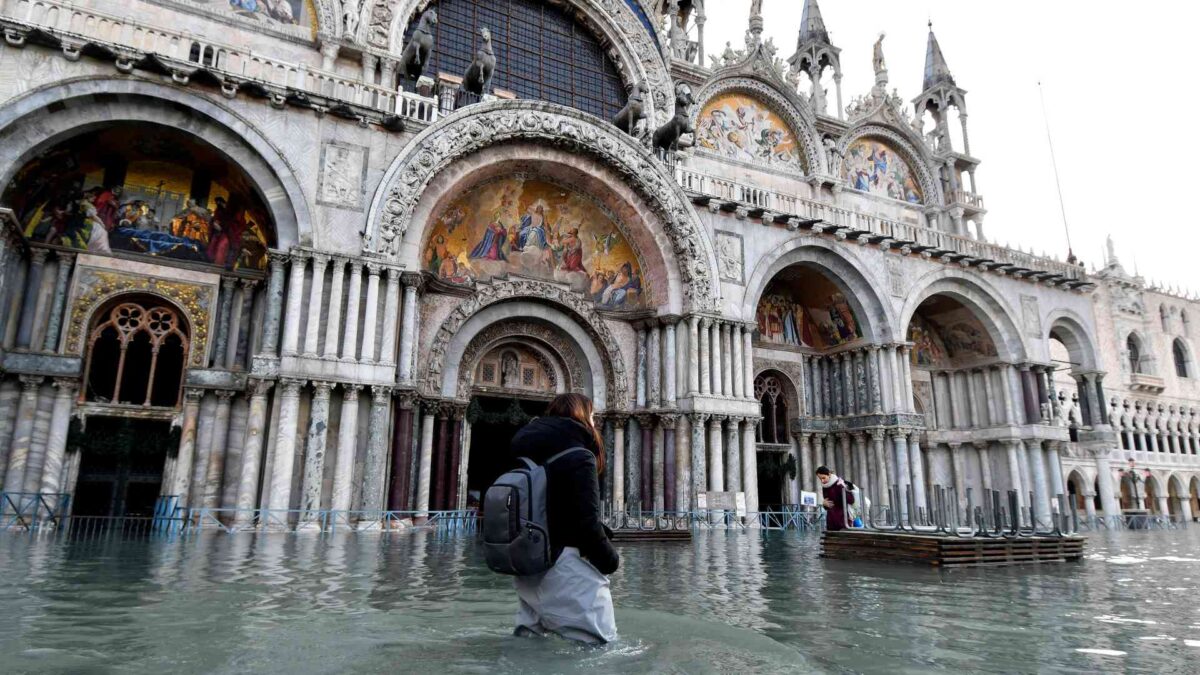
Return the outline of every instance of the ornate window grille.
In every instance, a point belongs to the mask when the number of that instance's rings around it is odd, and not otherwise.
[[[124,301],[99,314],[89,336],[84,378],[86,385],[80,395],[82,400],[106,403],[139,405],[145,407],[174,407],[178,405],[183,382],[183,373],[190,344],[182,317],[173,308],[151,301]]]
[[[759,400],[761,413],[763,420],[757,431],[758,437],[757,442],[767,444],[788,444],[788,411],[786,394],[778,378],[773,375],[759,375],[755,380],[755,396]]]

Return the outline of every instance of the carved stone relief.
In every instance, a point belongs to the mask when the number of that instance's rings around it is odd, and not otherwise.
[[[318,196],[317,202],[324,205],[361,211],[365,185],[369,148],[335,141],[329,141],[322,146]]]
[[[715,234],[715,243],[719,273],[722,280],[740,284],[744,284],[744,274],[743,241],[740,234],[717,230]]]
[[[1031,337],[1042,337],[1042,324],[1037,296],[1021,295],[1020,299],[1021,303],[1023,324],[1026,334]]]

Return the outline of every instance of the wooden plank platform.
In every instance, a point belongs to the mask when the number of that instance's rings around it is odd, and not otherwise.
[[[617,543],[654,542],[672,542],[691,543],[693,533],[689,530],[648,530],[626,529],[618,529],[613,531],[612,542]]]
[[[945,535],[871,531],[855,529],[833,532],[823,532],[820,557],[833,559],[860,560],[921,564],[942,567],[967,567],[1016,565],[1076,561],[1083,558],[1085,538],[1077,536],[1053,537],[975,538],[958,538]]]

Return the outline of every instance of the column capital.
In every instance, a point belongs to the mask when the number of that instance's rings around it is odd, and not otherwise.
[[[363,264],[366,269],[369,276],[378,276],[384,267],[380,263],[373,261],[368,261]]]
[[[607,420],[615,426],[624,426],[628,421],[630,417],[629,413],[622,411],[606,411],[603,416]]]
[[[403,274],[402,270],[399,268],[391,266],[387,266],[385,269],[388,284],[399,284]]]
[[[725,417],[724,421],[730,424],[735,426],[741,423],[747,419],[746,417],[737,415],[729,415]]]
[[[727,415],[715,414],[711,414],[708,419],[710,425],[714,425],[720,427],[723,422],[727,419]]]
[[[633,415],[641,427],[651,427],[654,425],[657,416],[651,413],[645,412],[640,412]]]
[[[18,376],[19,381],[21,382],[22,388],[25,392],[36,390],[44,381],[44,376],[38,375],[33,375],[23,374]]]
[[[406,287],[413,287],[419,292],[422,288],[424,284],[424,278],[422,274],[418,272],[409,271],[405,271],[400,274],[402,284]]]
[[[77,256],[75,252],[67,250],[56,250],[56,257],[61,264],[65,264],[73,262]]]
[[[370,385],[372,393],[372,399],[374,404],[379,404],[387,400],[391,395],[392,387],[385,385]]]
[[[306,380],[297,378],[280,378],[281,394],[286,397],[299,397],[300,389],[306,385]]]
[[[71,377],[57,377],[52,379],[52,385],[57,389],[60,396],[73,396],[79,386],[79,379]]]
[[[881,442],[886,439],[887,435],[886,430],[882,428],[873,428],[868,430],[868,433],[871,437],[873,441],[877,442]]]
[[[689,415],[692,421],[693,426],[702,426],[708,423],[710,417],[710,413],[690,413]]]
[[[185,403],[190,404],[197,404],[203,397],[205,390],[193,387],[186,387],[184,390]]]
[[[287,252],[272,250],[268,252],[268,259],[270,267],[274,270],[282,270],[291,257]]]
[[[411,410],[417,408],[419,397],[415,390],[407,388],[400,388],[398,387],[393,390],[393,396],[396,398],[398,406],[403,410]],[[350,387],[355,385],[346,385]]]
[[[219,402],[227,403],[238,393],[236,390],[218,389],[213,392],[217,397]]]
[[[314,380],[312,384],[314,391],[314,398],[327,399],[330,397],[331,390],[336,385],[332,382],[318,380]]]
[[[665,429],[673,430],[676,428],[678,421],[678,415],[674,414],[663,414],[659,416],[660,425]]]
[[[907,432],[909,437],[910,443],[920,443],[920,437],[924,431],[917,429],[908,429]]]
[[[350,272],[352,276],[357,275],[361,275],[363,266],[363,261],[355,258],[349,259]]]
[[[259,285],[259,280],[254,278],[243,278],[239,280],[244,292],[251,292]]]
[[[359,394],[365,385],[354,383],[348,383],[346,384],[342,384],[343,396],[343,401],[356,402],[359,398]]]
[[[315,266],[324,267],[328,264],[331,258],[331,255],[323,253],[312,253],[310,256]]]
[[[858,430],[851,433],[851,435],[857,443],[861,444],[865,444],[867,432],[862,430]]]
[[[40,265],[44,264],[49,254],[49,249],[38,247],[30,247],[30,263]]]
[[[668,327],[673,326],[678,323],[681,317],[678,315],[668,314],[657,317],[660,323],[664,326]]]
[[[272,380],[252,378],[247,381],[247,390],[252,397],[264,397],[275,384]]]
[[[221,284],[223,289],[228,292],[232,292],[232,291],[239,281],[238,277],[232,276],[222,276],[221,280]]]

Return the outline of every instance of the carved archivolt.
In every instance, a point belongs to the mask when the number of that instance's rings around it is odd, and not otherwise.
[[[890,127],[875,123],[869,123],[851,128],[839,141],[837,147],[838,159],[835,166],[830,167],[831,173],[840,179],[842,175],[842,166],[844,156],[850,144],[863,137],[876,137],[885,139],[895,150],[903,155],[906,161],[916,174],[925,197],[924,203],[928,206],[940,205],[945,203],[944,195],[939,182],[930,171],[930,163],[925,154],[919,151],[908,134],[899,132]]]
[[[620,409],[626,399],[627,377],[619,346],[603,318],[596,312],[593,302],[582,295],[549,283],[524,279],[519,279],[478,286],[477,292],[465,300],[442,322],[432,340],[432,346],[427,356],[428,366],[422,383],[427,396],[436,397],[440,390],[447,348],[453,338],[470,317],[492,304],[513,299],[526,299],[552,302],[566,309],[576,318],[602,353],[607,385],[608,409]],[[458,389],[460,396],[464,393],[463,376],[468,390],[479,352],[472,354],[469,346],[460,363]],[[577,367],[572,378],[573,384],[582,381],[582,370]],[[566,358],[572,351],[555,347],[556,351]],[[477,337],[471,344],[481,341]]]
[[[576,9],[576,15],[594,32],[601,36],[618,50],[618,65],[628,87],[639,81],[645,82],[651,91],[652,117],[658,123],[664,123],[673,107],[673,82],[660,50],[643,25],[625,0],[566,0],[562,3]],[[401,53],[403,32],[417,14],[431,4],[432,0],[376,0],[377,4],[394,2],[394,15],[390,41],[390,51],[397,54]]]
[[[166,280],[137,275],[80,267],[76,283],[75,296],[67,328],[66,352],[83,355],[90,316],[102,305],[122,294],[142,292],[166,298],[183,311],[189,325],[191,338],[189,360],[191,366],[204,367],[210,314],[215,302],[215,286]]]
[[[697,102],[693,109],[691,120],[694,128],[698,123],[698,116],[708,102],[724,94],[734,92],[745,93],[761,101],[784,119],[803,146],[804,169],[806,174],[818,173],[825,165],[821,155],[821,143],[815,127],[815,119],[808,107],[793,93],[767,83],[757,78],[734,73],[708,82],[696,97]],[[701,148],[696,152],[704,152]]]
[[[655,209],[670,240],[684,285],[684,293],[694,309],[716,306],[715,259],[712,246],[689,202],[675,181],[652,154],[631,137],[585,113],[551,103],[532,101],[498,101],[470,106],[432,125],[411,141],[389,169],[376,194],[368,218],[362,249],[367,253],[394,259],[409,227],[419,200],[434,177],[456,160],[494,144],[514,140],[536,140],[595,156],[613,169]]]
[[[526,320],[500,321],[488,327],[475,336],[464,351],[460,364],[456,395],[461,401],[469,398],[479,361],[500,343],[516,339],[520,342],[539,343],[557,358],[566,376],[564,386],[567,391],[581,391],[581,384],[585,381],[584,370],[564,333],[544,323]],[[555,370],[548,361],[543,366],[552,376]]]

